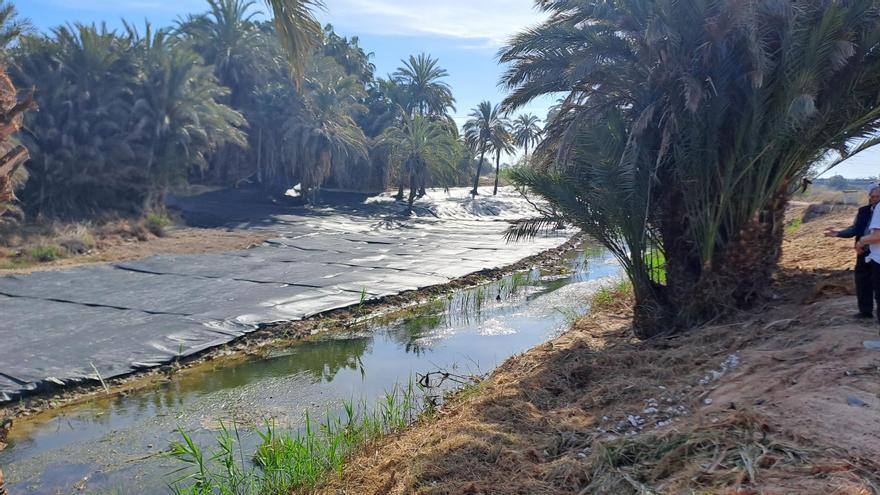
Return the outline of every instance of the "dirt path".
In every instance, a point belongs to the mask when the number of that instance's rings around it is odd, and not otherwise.
[[[537,494],[714,493],[747,494],[821,493],[860,494],[880,493],[880,350],[867,349],[862,342],[880,338],[875,322],[860,323],[848,318],[855,310],[849,268],[853,257],[850,241],[820,237],[824,228],[848,226],[855,210],[842,210],[802,224],[794,221],[787,235],[776,303],[761,310],[743,314],[732,323],[695,330],[681,336],[649,342],[632,341],[626,300],[600,310],[551,343],[509,360],[478,388],[464,392],[434,420],[429,420],[370,449],[350,464],[358,467],[323,489],[322,494]]]

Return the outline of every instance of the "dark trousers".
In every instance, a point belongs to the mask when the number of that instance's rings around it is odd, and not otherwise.
[[[878,319],[880,319],[880,263],[868,262],[864,256],[858,255],[855,270],[855,282],[859,309],[860,313],[867,315],[873,314],[873,310],[875,299],[878,310]]]

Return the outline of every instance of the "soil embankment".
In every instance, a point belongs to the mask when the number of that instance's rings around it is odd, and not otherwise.
[[[880,350],[866,348],[863,342],[878,339],[878,324],[849,319],[855,311],[850,271],[853,255],[850,241],[821,237],[827,227],[845,227],[852,219],[854,209],[834,210],[802,222],[803,209],[794,208],[787,233],[774,302],[739,316],[734,321],[648,342],[634,341],[629,325],[628,300],[602,307],[556,340],[509,360],[476,390],[463,393],[434,420],[426,421],[373,447],[351,463],[356,467],[324,489],[327,494],[430,494],[713,493],[747,494],[820,493],[868,494],[880,491]]]

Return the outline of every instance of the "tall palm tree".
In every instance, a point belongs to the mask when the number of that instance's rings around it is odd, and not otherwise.
[[[218,84],[211,68],[204,65],[196,54],[178,43],[163,29],[155,32],[147,25],[145,37],[134,40],[138,53],[139,79],[137,98],[132,107],[133,139],[144,150],[146,157],[145,169],[153,184],[147,208],[163,208],[165,192],[169,186],[183,181],[191,168],[207,168],[209,155],[226,143],[243,148],[247,143],[243,128],[247,123],[239,112],[219,102],[230,90]]]
[[[880,58],[876,49],[880,33],[880,11],[875,0],[827,4],[803,0],[781,3],[765,0],[734,2],[694,2],[633,0],[575,4],[567,0],[546,0],[539,5],[549,15],[545,24],[515,36],[499,58],[510,67],[503,79],[511,92],[504,105],[510,111],[537,97],[561,92],[566,95],[547,127],[548,137],[540,144],[549,158],[531,169],[514,172],[515,179],[554,203],[565,217],[602,241],[621,261],[633,283],[636,298],[635,323],[641,337],[685,327],[758,302],[768,289],[781,252],[785,205],[813,164],[830,152],[839,152],[845,158],[880,143]],[[665,258],[664,275],[659,277],[655,263]],[[538,224],[522,225],[526,234]]]
[[[257,83],[263,79],[263,74],[271,69],[270,65],[273,61],[271,57],[262,56],[266,49],[260,28],[253,18],[261,13],[254,9],[256,2],[252,0],[208,0],[209,10],[206,14],[192,15],[178,21],[177,32],[181,34],[194,51],[201,55],[206,65],[213,66],[219,81],[231,91],[231,104],[240,105],[243,98],[252,92]]]
[[[404,115],[400,124],[389,128],[380,136],[378,142],[389,148],[392,162],[397,164],[400,170],[399,175],[408,179],[409,192],[408,199],[408,214],[412,213],[412,205],[419,191],[425,189],[429,181],[448,180],[454,172],[454,163],[457,157],[454,136],[446,124],[421,115],[412,116]]]
[[[319,57],[311,63],[310,73],[304,86],[304,106],[300,112],[292,114],[284,126],[288,145],[292,157],[290,176],[300,178],[303,193],[310,201],[331,172],[334,165],[369,159],[368,141],[362,130],[355,121],[355,115],[367,110],[361,102],[365,94],[356,77],[349,75],[329,57]]]
[[[466,141],[471,149],[480,156],[471,194],[473,196],[478,195],[479,180],[481,175],[485,154],[489,151],[496,150],[495,145],[499,146],[497,150],[505,151],[504,137],[509,135],[507,122],[503,116],[500,105],[494,105],[488,101],[483,101],[471,111],[469,118],[463,127]]]
[[[446,116],[450,110],[455,111],[455,100],[450,86],[441,80],[449,76],[447,71],[439,66],[439,60],[423,53],[416,56],[410,56],[407,61],[401,60],[403,65],[396,70],[393,75],[394,79],[405,88],[408,100],[405,108],[412,113],[424,116],[430,114],[437,116]]]
[[[511,123],[514,143],[518,146],[524,148],[524,157],[528,159],[530,146],[536,145],[540,141],[543,131],[539,124],[540,120],[538,117],[532,114],[521,114]]]
[[[494,129],[490,138],[491,149],[496,153],[496,172],[493,192],[493,196],[497,195],[498,188],[499,184],[501,155],[513,153],[515,150],[512,134],[510,132],[510,126],[506,119],[502,119],[498,126]]]
[[[291,75],[298,86],[302,83],[305,73],[306,62],[321,35],[321,26],[314,14],[315,9],[323,8],[324,4],[323,0],[265,0],[272,10],[275,30],[284,50],[287,55]]]

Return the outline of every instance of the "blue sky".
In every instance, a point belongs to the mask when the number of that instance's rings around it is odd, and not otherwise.
[[[484,99],[499,103],[505,93],[497,85],[503,69],[497,63],[495,54],[509,36],[541,20],[540,14],[534,10],[532,0],[325,0],[328,9],[318,15],[323,23],[331,23],[341,35],[358,36],[364,49],[375,54],[374,61],[379,75],[390,73],[400,64],[400,59],[425,51],[440,59],[441,63],[450,73],[449,82],[458,101],[455,117],[461,125],[471,109]],[[181,15],[206,11],[206,0],[12,0],[24,17],[30,18],[37,28],[44,30],[66,22],[94,22],[107,21],[111,28],[121,26],[120,18],[139,23],[146,19],[158,26],[170,25]],[[872,149],[842,164],[827,175],[841,174],[847,177],[880,176],[880,149]],[[525,109],[543,118],[551,100],[537,101]],[[259,0],[258,9],[265,10],[264,4]]]

